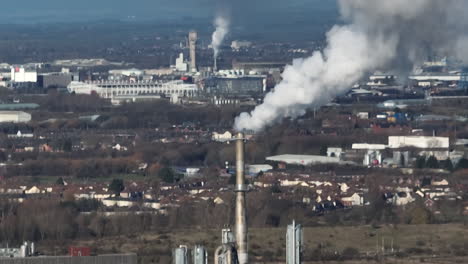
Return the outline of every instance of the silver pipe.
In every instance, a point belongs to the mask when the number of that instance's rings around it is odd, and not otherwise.
[[[246,216],[246,199],[247,185],[245,184],[244,163],[244,133],[238,132],[236,140],[236,189],[235,187],[236,195],[236,206],[235,225],[237,252],[239,264],[248,264],[248,240],[247,233],[248,235]]]

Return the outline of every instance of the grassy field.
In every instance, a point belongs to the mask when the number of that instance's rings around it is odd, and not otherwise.
[[[468,227],[455,224],[446,225],[412,225],[386,226],[378,228],[368,226],[346,227],[309,227],[304,229],[305,256],[311,256],[319,246],[325,252],[341,252],[347,248],[355,248],[364,256],[368,255],[370,260],[360,261],[342,261],[338,263],[431,263],[436,264],[447,263],[468,263],[468,258],[458,257],[453,257],[453,249],[468,249]],[[220,244],[220,230],[194,230],[176,230],[168,232],[137,234],[131,237],[111,237],[103,239],[69,242],[75,245],[85,245],[90,246],[98,253],[133,252],[138,253],[142,264],[157,263],[170,263],[171,255],[171,249],[181,245],[186,245],[190,247],[200,244],[204,245],[209,249],[211,259],[215,248]],[[250,230],[249,243],[251,263],[284,263],[285,255],[285,228],[254,228]],[[387,256],[384,260],[374,261],[376,253],[381,254],[384,246]],[[391,256],[405,252],[405,257],[396,258]],[[306,263],[325,263],[322,261]],[[331,264],[339,262],[326,261]],[[44,245],[43,250],[48,247]]]

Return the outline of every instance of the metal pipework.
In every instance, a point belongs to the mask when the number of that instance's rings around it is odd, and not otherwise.
[[[215,73],[218,69],[217,64],[217,58],[218,57],[214,56],[214,63],[213,70]]]
[[[233,255],[234,249],[232,246],[228,245],[223,245],[219,247],[215,250],[214,264],[236,264]]]
[[[248,264],[248,238],[247,236],[248,232],[247,228],[246,211],[246,193],[249,189],[245,183],[244,165],[244,142],[245,138],[243,133],[239,132],[236,137],[236,185],[235,189],[236,195],[235,233],[236,237],[236,241],[238,260],[239,264]]]

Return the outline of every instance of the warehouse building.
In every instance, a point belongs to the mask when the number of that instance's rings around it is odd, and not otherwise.
[[[313,155],[300,155],[284,154],[286,155],[282,155],[267,157],[266,160],[276,162],[294,165],[301,165],[308,166],[306,165],[325,164],[344,164],[347,162],[342,162],[339,157],[332,157]]]
[[[218,95],[243,96],[252,96],[259,95],[263,94],[266,90],[266,77],[262,76],[249,76],[230,77],[216,77],[209,79],[205,81],[205,92],[212,95]]]
[[[19,111],[0,111],[0,123],[26,123],[32,120],[31,114],[25,112]]]
[[[50,73],[48,74],[42,74],[38,76],[38,86],[42,88],[48,89],[49,88],[67,88],[67,86],[71,83],[73,79],[73,75],[70,73]]]

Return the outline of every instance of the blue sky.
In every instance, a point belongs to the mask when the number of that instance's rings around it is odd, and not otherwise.
[[[18,1],[4,1],[0,10],[0,23],[32,23],[52,21],[81,21],[101,19],[124,19],[128,16],[134,16],[141,20],[180,20],[190,17],[211,19],[217,6],[224,1],[232,10],[234,18],[240,21],[247,20],[253,23],[269,20],[285,21],[292,18],[297,19],[306,19],[311,16],[327,15],[335,9],[335,0],[239,0],[235,1],[231,0],[41,0],[22,0]]]

